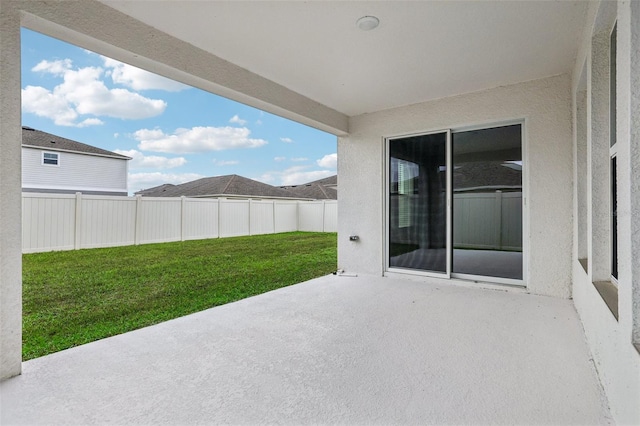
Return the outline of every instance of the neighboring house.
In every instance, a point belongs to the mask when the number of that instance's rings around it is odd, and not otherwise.
[[[337,200],[337,175],[336,175],[310,182],[305,184],[285,186],[281,186],[280,188],[285,190],[295,196],[317,200]]]
[[[221,176],[202,178],[197,180],[176,185],[170,184],[165,184],[152,188],[139,191],[134,194],[138,195],[152,197],[173,197],[210,198],[275,199],[300,200],[309,200],[312,198],[296,195],[286,190],[244,177],[235,174]]]
[[[79,192],[84,194],[103,195],[127,195],[127,177],[129,157],[28,127],[22,127],[22,192],[59,193],[73,194]]]
[[[22,25],[218,94],[338,135],[340,182],[340,213],[338,223],[338,268],[361,277],[374,276],[404,277],[441,286],[484,286],[550,297],[540,303],[573,303],[582,323],[586,341],[615,423],[640,425],[640,89],[640,1],[310,2],[294,4],[287,2],[202,2],[168,2],[150,12],[148,1],[109,1],[57,2],[16,0],[3,2],[0,11],[2,51],[0,90],[1,129],[0,176],[2,235],[0,246],[2,379],[21,373],[21,344],[20,193],[10,179],[19,173],[19,152],[11,145],[19,136],[20,86],[20,29]],[[504,182],[486,181],[492,186],[522,186],[521,200],[514,198],[503,222],[490,229],[479,215],[455,216],[453,173],[457,166],[496,160],[522,166],[521,178]],[[507,241],[509,249],[471,250],[452,246],[459,231],[469,232],[469,245],[480,246],[486,232],[492,230],[499,248]],[[390,198],[409,195],[416,201],[391,209]],[[457,320],[454,313],[431,324],[418,324],[426,329]],[[501,352],[502,329],[496,329],[490,346]],[[488,309],[481,299],[468,299],[469,309]],[[498,198],[485,203],[487,213],[497,213]],[[514,350],[528,369],[527,357],[537,355]],[[516,304],[489,308],[519,310]],[[523,314],[522,321],[537,321]],[[275,45],[280,54],[269,55]],[[558,317],[559,328],[567,321]]]

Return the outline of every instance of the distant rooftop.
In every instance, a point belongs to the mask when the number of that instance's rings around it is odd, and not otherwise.
[[[22,126],[22,146],[58,151],[67,151],[100,156],[104,156],[127,160],[132,158],[93,146],[72,140],[31,128],[32,127]]]
[[[328,199],[337,200],[337,175],[332,176],[304,184],[299,185],[281,186],[280,188],[287,190],[291,194],[304,198],[321,199]]]
[[[304,198],[283,189],[244,177],[235,174],[221,176],[202,178],[197,180],[176,185],[170,184],[165,184],[136,192],[137,195],[156,197],[178,197],[182,196],[191,197],[214,197],[237,196],[264,198]]]

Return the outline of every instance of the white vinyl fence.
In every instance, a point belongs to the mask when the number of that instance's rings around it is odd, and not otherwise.
[[[455,225],[453,238],[454,247],[459,248],[522,251],[522,192],[496,192],[494,193],[478,193],[458,194],[454,195],[454,221]]]
[[[269,234],[294,231],[337,232],[337,200],[315,201],[259,200],[180,198],[124,197],[86,195],[22,193],[22,247],[24,253],[104,247],[249,235]]]

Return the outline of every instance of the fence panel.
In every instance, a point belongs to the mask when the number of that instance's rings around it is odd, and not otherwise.
[[[275,201],[274,207],[275,217],[275,233],[290,232],[298,231],[298,203],[289,201]]]
[[[337,218],[337,200],[333,200],[329,201],[324,201],[324,225],[323,232],[337,232],[337,227],[338,223]]]
[[[213,238],[219,238],[218,219],[218,205],[219,201],[216,199],[185,199],[183,226],[183,239],[187,240]]]
[[[75,201],[75,195],[59,194],[46,194],[24,193],[22,200],[22,218],[23,222],[22,245],[24,253],[59,250],[74,250],[75,238],[75,219],[76,214]]]
[[[80,204],[79,227],[79,236],[77,240],[78,248],[89,248],[131,245],[135,243],[136,221],[136,199],[128,197],[96,196],[83,195],[78,200]]]
[[[322,201],[313,201],[299,204],[298,228],[300,231],[315,232],[322,232],[324,223],[324,210]]]
[[[250,201],[250,235],[271,234],[275,233],[274,214],[274,201],[261,200],[263,201]]]
[[[249,215],[250,211],[249,200],[240,200],[220,199],[220,237],[244,236],[250,234],[250,219]]]
[[[181,199],[177,198],[155,198],[141,197],[138,214],[139,218],[138,230],[141,234],[136,238],[139,243],[151,243],[177,241],[181,240]]]

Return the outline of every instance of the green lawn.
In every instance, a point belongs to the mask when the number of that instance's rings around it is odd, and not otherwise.
[[[23,255],[23,359],[27,360],[65,349],[269,291],[330,273],[337,268],[336,234],[296,232],[292,233],[84,250],[28,254]]]

